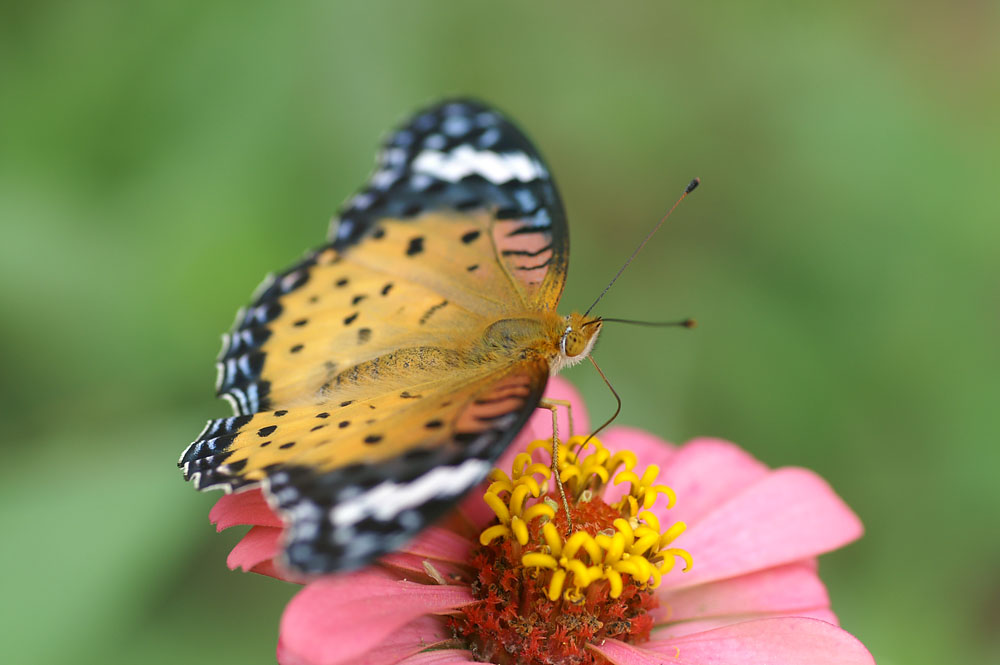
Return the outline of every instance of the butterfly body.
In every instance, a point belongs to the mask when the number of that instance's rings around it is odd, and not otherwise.
[[[232,491],[259,486],[287,523],[285,553],[286,564],[308,574],[353,568],[397,547],[442,514],[483,477],[538,404],[548,376],[586,357],[598,335],[600,322],[555,313],[567,272],[568,236],[561,202],[541,158],[521,132],[496,111],[473,101],[446,102],[415,116],[388,139],[370,184],[351,200],[332,228],[330,241],[293,267],[265,281],[224,340],[216,392],[230,400],[236,415],[211,421],[178,463],[197,488]]]

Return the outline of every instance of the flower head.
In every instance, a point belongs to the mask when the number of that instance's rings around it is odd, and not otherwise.
[[[840,629],[816,570],[815,556],[851,542],[862,533],[859,521],[822,479],[803,469],[771,470],[730,443],[703,438],[675,448],[644,432],[615,427],[599,440],[572,439],[560,448],[560,476],[566,504],[546,458],[552,424],[547,414],[530,422],[480,493],[467,499],[449,521],[432,527],[402,550],[359,572],[311,580],[286,608],[280,631],[278,658],[283,665],[337,665],[341,663],[456,663],[469,662],[565,664],[695,662],[756,663],[873,663],[870,655],[858,641]],[[255,525],[230,554],[228,565],[289,579],[275,564],[282,526],[257,491],[220,498],[211,516],[221,529],[238,523]],[[557,379],[550,386],[550,396],[572,401],[576,422],[587,428],[581,403],[569,385]]]
[[[596,439],[573,437],[559,449],[561,490],[551,477],[550,459],[542,464],[533,454],[548,455],[550,441],[536,440],[515,456],[510,475],[501,469],[495,469],[483,499],[497,517],[479,535],[479,545],[472,557],[473,595],[478,602],[464,606],[449,626],[484,661],[503,664],[596,663],[601,657],[587,647],[613,638],[632,643],[646,641],[654,623],[648,612],[659,605],[654,591],[680,558],[688,570],[692,556],[672,543],[686,529],[682,521],[661,529],[660,519],[650,510],[662,494],[669,509],[675,498],[669,487],[654,484],[659,470],[654,465],[636,474],[637,455],[625,449],[612,454]],[[606,487],[628,482],[630,491],[610,504],[603,499]],[[569,511],[561,510],[564,495]]]

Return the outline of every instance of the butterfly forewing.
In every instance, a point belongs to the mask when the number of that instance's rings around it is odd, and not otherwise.
[[[212,421],[180,459],[186,475],[201,489],[217,487],[229,490],[260,484],[289,524],[287,561],[297,569],[320,572],[357,566],[411,537],[481,479],[539,402],[550,367],[540,356],[505,348],[487,353],[475,345],[499,320],[525,320],[514,332],[532,339],[532,313],[554,310],[566,278],[568,238],[562,205],[542,159],[524,136],[496,111],[472,102],[449,102],[425,111],[389,137],[370,182],[342,211],[329,243],[260,287],[253,303],[240,314],[220,354],[218,392],[232,402],[237,416]],[[504,327],[502,338],[518,337]]]

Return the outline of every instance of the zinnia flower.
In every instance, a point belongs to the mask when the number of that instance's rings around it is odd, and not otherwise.
[[[550,414],[539,412],[517,438],[482,491],[474,492],[446,522],[431,527],[404,549],[363,570],[313,579],[289,602],[281,622],[277,656],[281,665],[439,665],[475,662],[534,665],[650,665],[662,663],[737,665],[861,665],[875,662],[861,643],[837,626],[825,587],[817,575],[817,556],[856,540],[863,531],[858,519],[821,478],[802,468],[769,469],[733,444],[713,439],[697,439],[677,448],[634,428],[617,427],[580,450],[581,436],[561,447],[561,476],[574,528],[568,526],[562,497],[548,471],[547,445],[552,425]],[[300,582],[276,566],[283,524],[256,490],[222,497],[210,513],[219,530],[238,524],[254,525],[228,557],[228,566]],[[570,401],[578,429],[589,431],[581,400],[568,383],[554,379],[547,396]]]

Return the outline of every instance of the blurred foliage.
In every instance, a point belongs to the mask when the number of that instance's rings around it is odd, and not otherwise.
[[[293,586],[225,570],[225,554],[239,534],[215,535],[205,516],[215,497],[198,495],[183,483],[173,461],[206,419],[228,413],[211,395],[218,338],[264,273],[282,267],[322,240],[328,217],[368,174],[379,137],[414,108],[448,94],[471,94],[506,109],[541,147],[559,181],[570,212],[574,254],[564,309],[586,306],[692,175],[705,181],[601,304],[603,314],[654,319],[693,315],[702,323],[693,333],[607,326],[596,354],[626,401],[622,419],[678,441],[701,434],[730,437],[772,465],[808,465],[828,479],[867,523],[864,540],[823,560],[823,571],[844,626],[865,641],[882,665],[1000,661],[1000,535],[997,528],[1000,211],[997,183],[1000,148],[1000,26],[997,3],[570,3],[203,3],[92,2],[4,3],[0,32],[0,299],[6,456],[0,475],[5,580],[2,626],[6,663],[269,663],[281,610]],[[599,416],[614,404],[594,373],[583,368],[569,374]]]

